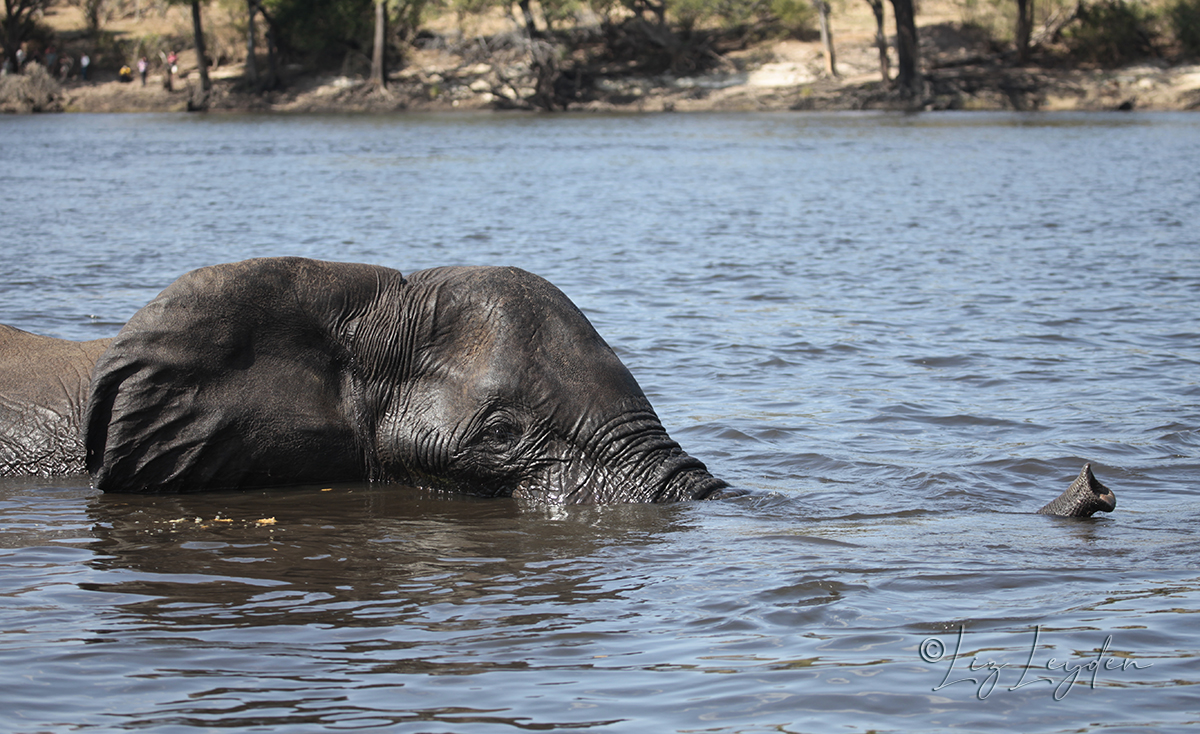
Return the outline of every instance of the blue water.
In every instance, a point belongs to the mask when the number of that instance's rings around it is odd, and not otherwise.
[[[387,265],[405,272],[445,264],[515,264],[549,278],[578,304],[631,368],[676,440],[751,497],[670,507],[561,508],[434,495],[400,487],[338,486],[179,498],[99,495],[82,479],[0,481],[0,731],[35,732],[150,730],[481,732],[582,728],[605,732],[1190,730],[1200,718],[1200,542],[1200,470],[1200,117],[1187,114],[1038,114],[598,116],[203,117],[81,115],[0,119],[0,155],[8,183],[0,197],[0,323],[75,340],[109,335],[176,276],[194,267],[258,256],[295,255]],[[1030,514],[1064,488],[1087,460],[1119,499],[1115,514],[1080,522]]]

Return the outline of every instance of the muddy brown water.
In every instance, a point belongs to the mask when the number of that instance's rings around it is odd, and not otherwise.
[[[753,493],[739,500],[660,507],[564,508],[433,494],[405,487],[342,485],[182,497],[99,495],[82,479],[0,479],[0,731],[364,731],[475,733],[538,730],[759,732],[1189,730],[1200,716],[1200,545],[1196,540],[1200,438],[1200,117],[1186,114],[771,115],[286,117],[65,116],[0,119],[0,159],[6,163],[0,255],[0,322],[73,339],[107,336],[182,271],[216,262],[283,254],[383,264],[407,271],[444,264],[514,264],[548,277],[576,301],[634,372],[675,438],[719,475]],[[1088,462],[1119,497],[1116,514],[1082,521],[1032,515]]]

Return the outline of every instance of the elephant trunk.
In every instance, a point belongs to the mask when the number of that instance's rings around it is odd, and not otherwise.
[[[547,483],[530,493],[529,487],[514,492],[514,496],[539,496],[546,501],[569,504],[654,503],[709,499],[742,493],[729,489],[726,483],[710,474],[704,464],[675,446],[641,455],[635,462],[616,465],[598,465],[585,461],[569,461],[558,465]]]
[[[1057,498],[1038,510],[1038,514],[1044,514],[1071,517],[1088,517],[1097,512],[1112,512],[1116,506],[1115,494],[1095,478],[1090,463],[1084,466],[1076,480]]]
[[[532,461],[510,492],[514,497],[535,499],[552,504],[666,503],[710,499],[742,494],[711,474],[702,462],[686,453],[669,435],[644,397],[620,403],[606,420],[577,425],[575,430],[542,443],[537,454],[548,458]]]
[[[600,459],[585,481],[579,501],[600,503],[621,502],[649,502],[662,503],[713,498],[718,495],[741,494],[729,490],[725,482],[713,476],[701,461],[687,454],[667,433],[652,411],[647,410],[640,418],[613,428],[603,442],[609,450],[600,452]]]
[[[692,500],[700,500],[741,494],[730,489],[724,481],[710,474],[702,462],[687,454],[680,447],[676,446],[666,451],[649,486],[658,490],[648,500],[658,503]]]

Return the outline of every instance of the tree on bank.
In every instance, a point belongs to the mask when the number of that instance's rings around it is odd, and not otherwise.
[[[817,10],[819,19],[820,35],[825,61],[825,71],[828,76],[837,77],[836,63],[830,19],[830,6],[827,0],[812,0]]]
[[[896,31],[897,71],[896,85],[903,95],[910,97],[919,96],[921,89],[921,80],[918,68],[919,55],[915,19],[915,12],[913,0],[891,0],[895,17]]]
[[[101,22],[101,10],[105,0],[70,0],[70,4],[78,7],[83,15],[88,33],[94,36],[100,31]]]
[[[890,80],[890,62],[888,50],[888,44],[885,31],[885,21],[883,0],[866,0],[872,10],[876,22],[875,45],[878,50],[880,70],[883,83],[887,84]]]
[[[9,68],[15,73],[21,72],[18,54],[24,42],[30,38],[35,27],[34,15],[48,7],[50,0],[4,0],[6,13],[3,23],[4,67]]]
[[[278,69],[278,28],[272,16],[259,0],[247,0],[247,57],[244,76],[249,84],[259,91],[277,88],[279,82]],[[257,61],[257,31],[256,18],[260,14],[267,27],[265,35],[267,46],[268,66],[265,78],[259,71]]]
[[[398,32],[400,41],[409,40],[417,31],[427,0],[374,0],[374,26],[370,80],[378,89],[386,89],[388,72],[388,47],[393,39],[392,35],[394,27]]]
[[[387,26],[387,5],[386,0],[375,0],[374,5],[375,16],[372,59],[371,65],[370,80],[373,85],[380,89],[386,89],[387,81],[386,56]]]
[[[255,19],[258,11],[256,0],[247,0],[247,54],[244,69],[244,74],[248,82],[255,87],[259,84],[259,77],[257,67],[257,50],[256,46],[257,40],[257,33]]]
[[[1015,39],[1019,63],[1025,63],[1028,59],[1033,23],[1034,0],[1017,0],[1017,13]]]
[[[208,73],[208,66],[206,50],[203,32],[200,4],[200,0],[191,0],[191,11],[195,41],[195,48],[201,83],[201,87],[198,99],[195,95],[189,105],[190,109],[203,110],[207,109],[209,92],[211,88],[211,83]]]
[[[318,68],[333,69],[341,67],[344,73],[360,70],[375,82],[382,78],[386,84],[387,69],[397,63],[397,50],[418,33],[421,14],[428,0],[259,0],[270,13],[269,22],[280,51],[291,61]],[[380,68],[374,69],[378,49],[383,54]]]
[[[169,5],[190,5],[198,73],[200,77],[200,89],[192,91],[192,98],[188,103],[188,110],[201,111],[207,109],[209,101],[209,94],[212,85],[208,72],[208,64],[207,53],[203,30],[200,0],[166,0]]]

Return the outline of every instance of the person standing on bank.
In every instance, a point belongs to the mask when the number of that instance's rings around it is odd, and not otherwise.
[[[90,58],[87,53],[83,53],[80,59],[81,79],[86,82],[88,79],[88,73],[90,65]]]
[[[146,57],[142,56],[137,63],[137,68],[141,81],[141,86],[145,88],[147,79],[148,63]]]

